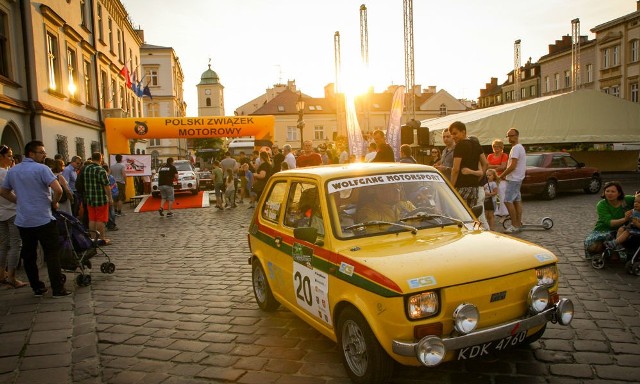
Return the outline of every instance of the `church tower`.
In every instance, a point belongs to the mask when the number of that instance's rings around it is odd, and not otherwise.
[[[224,87],[220,82],[220,80],[216,72],[211,69],[211,65],[209,62],[208,68],[201,76],[201,82],[197,85],[198,101],[198,116],[224,116]]]

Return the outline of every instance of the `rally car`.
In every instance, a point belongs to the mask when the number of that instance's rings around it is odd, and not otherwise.
[[[296,169],[276,173],[270,179],[259,201],[249,227],[250,262],[255,299],[261,310],[272,311],[282,305],[339,345],[344,366],[354,383],[383,383],[391,377],[394,364],[434,366],[446,361],[471,359],[537,340],[544,333],[548,321],[568,325],[573,317],[573,303],[558,294],[557,256],[542,247],[501,234],[481,230],[475,218],[482,207],[468,208],[445,178],[434,168],[417,164],[381,163],[356,163]]]

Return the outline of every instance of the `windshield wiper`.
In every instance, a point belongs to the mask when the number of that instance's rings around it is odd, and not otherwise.
[[[416,227],[404,224],[385,221],[381,221],[375,220],[377,221],[369,221],[352,225],[343,229],[349,230],[371,226],[382,225],[386,225],[398,227],[410,231],[413,235],[417,234],[417,229]]]
[[[455,224],[460,228],[464,226],[464,221],[449,216],[438,214],[418,213],[418,214],[400,219],[401,222],[412,220],[418,220],[423,221],[432,220],[440,218],[447,219],[451,221]],[[441,226],[444,226],[444,224],[440,223]]]

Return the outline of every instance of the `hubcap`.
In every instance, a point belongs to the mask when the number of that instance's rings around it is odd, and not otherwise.
[[[266,298],[265,289],[265,277],[260,268],[257,268],[253,284],[256,295],[260,303],[264,302]]]
[[[366,344],[364,338],[360,329],[356,323],[350,320],[349,320],[344,323],[342,334],[342,339],[343,351],[346,361],[350,368],[356,375],[361,376],[366,372],[368,363],[366,351]]]

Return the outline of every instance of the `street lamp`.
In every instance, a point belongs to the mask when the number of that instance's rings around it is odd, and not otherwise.
[[[298,116],[297,127],[300,131],[300,135],[301,151],[303,148],[303,143],[304,141],[303,136],[303,132],[305,125],[305,123],[303,119],[304,115],[305,102],[302,98],[300,91],[298,94],[298,100],[296,103],[296,107],[298,112]]]

